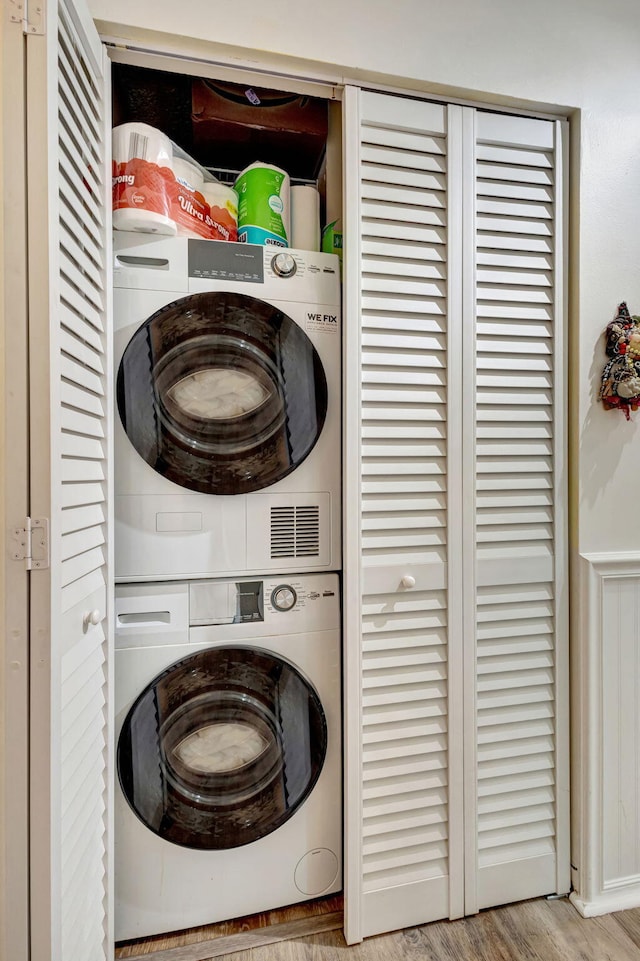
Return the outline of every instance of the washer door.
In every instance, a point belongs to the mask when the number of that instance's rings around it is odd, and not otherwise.
[[[174,844],[201,849],[228,849],[250,843],[274,831],[288,820],[308,796],[319,776],[326,754],[328,728],[317,692],[292,664],[257,648],[221,647],[201,651],[176,663],[157,676],[140,695],[126,716],[119,739],[117,763],[121,787],[132,809],[150,830]]]
[[[284,478],[304,461],[319,438],[327,413],[327,382],[319,356],[305,332],[286,314],[256,298],[231,292],[192,294],[161,309],[139,328],[124,351],[117,377],[117,401],[122,424],[135,449],[154,470],[186,489],[215,494],[242,494],[262,489]]]

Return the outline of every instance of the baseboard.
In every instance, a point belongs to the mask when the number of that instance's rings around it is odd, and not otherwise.
[[[578,892],[572,892],[569,896],[570,901],[583,918],[596,917],[616,912],[640,907],[640,883],[632,888],[618,890],[604,893],[587,901],[580,896]]]

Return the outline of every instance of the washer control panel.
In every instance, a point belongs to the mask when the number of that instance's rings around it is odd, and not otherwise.
[[[333,573],[322,573],[313,575],[283,575],[260,578],[204,579],[176,585],[186,593],[189,633],[192,641],[228,641],[298,633],[302,631],[335,629],[340,623],[340,587],[338,574]],[[165,609],[157,597],[151,602],[159,612]],[[157,585],[158,590],[162,592],[162,585]]]

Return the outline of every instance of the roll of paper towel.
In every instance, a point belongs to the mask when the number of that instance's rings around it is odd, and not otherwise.
[[[286,171],[271,164],[256,162],[245,169],[236,180],[234,187],[238,195],[238,240],[242,242],[285,247],[289,247],[290,229],[290,179]]]
[[[204,180],[202,171],[199,166],[185,159],[175,156],[173,158],[173,171],[177,181],[193,190],[201,190]]]
[[[161,167],[172,167],[173,148],[170,139],[158,129],[143,123],[126,123],[113,128],[113,160],[117,163],[138,159],[154,163]]]
[[[113,129],[113,225],[115,229],[128,230],[175,235],[177,231],[176,224],[169,215],[171,202],[167,188],[174,180],[172,169],[172,142],[160,131],[150,125],[139,123],[127,123]]]
[[[173,162],[173,170],[177,186],[176,201],[172,208],[172,215],[177,225],[178,235],[195,239],[214,239],[205,221],[206,211],[202,196],[202,188],[204,180],[202,169],[192,160],[179,156],[174,151]]]
[[[290,195],[291,203],[291,246],[297,249],[313,251],[320,251],[320,199],[318,190],[314,186],[304,185],[296,185],[291,187]]]
[[[210,215],[217,235],[214,239],[237,241],[238,209],[238,199],[236,191],[232,188],[224,184],[216,182],[204,182],[201,188],[201,192],[210,209]]]

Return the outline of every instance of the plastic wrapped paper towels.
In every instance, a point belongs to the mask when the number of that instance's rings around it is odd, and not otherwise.
[[[273,246],[286,247],[290,246],[290,177],[284,170],[273,165],[256,161],[240,173],[234,186],[238,196],[238,241]]]

